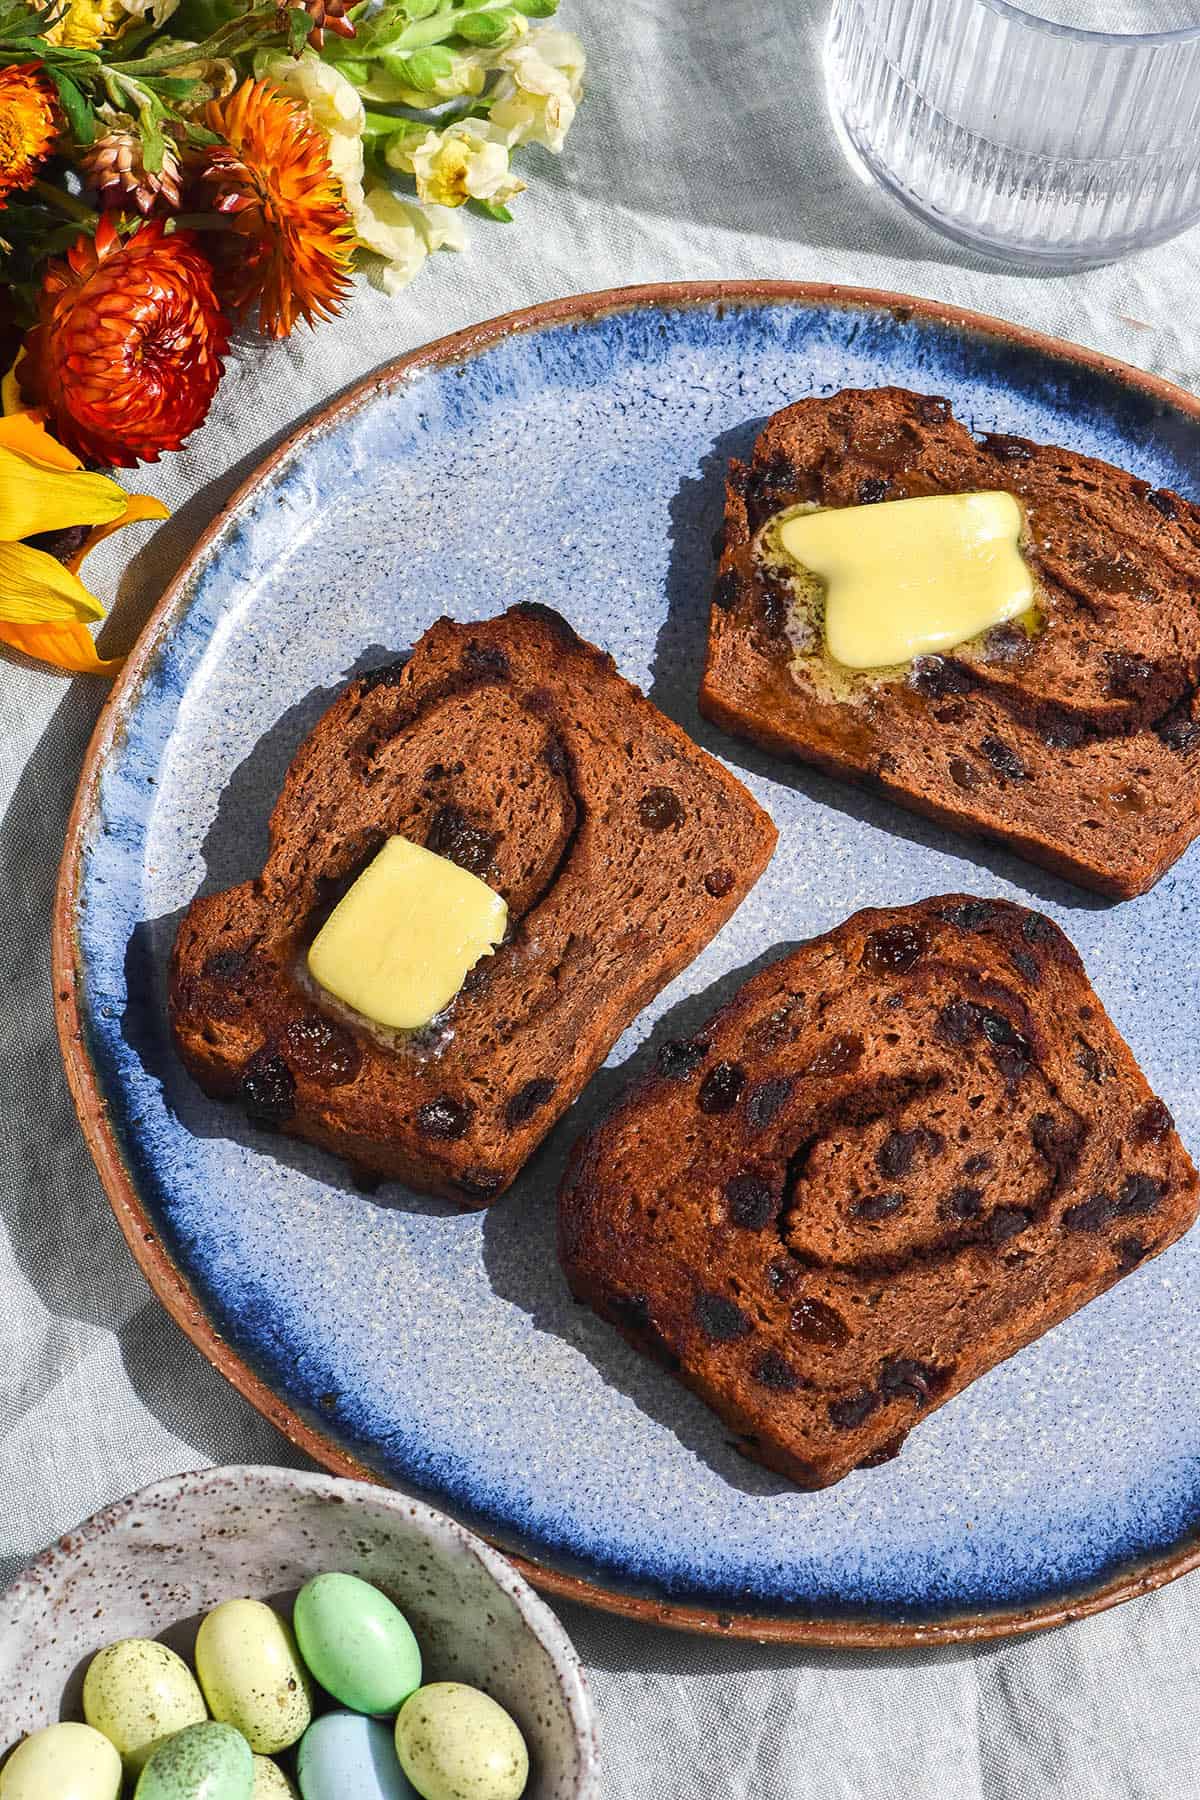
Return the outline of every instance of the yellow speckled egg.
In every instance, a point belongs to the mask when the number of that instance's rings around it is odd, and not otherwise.
[[[83,1712],[88,1724],[108,1738],[121,1756],[127,1775],[136,1776],[157,1744],[165,1737],[205,1720],[208,1714],[197,1683],[185,1662],[164,1644],[144,1639],[125,1639],[101,1650],[90,1662],[83,1685]]]
[[[254,1778],[251,1800],[296,1800],[296,1790],[277,1764],[265,1757],[256,1755],[253,1760]]]
[[[214,1719],[230,1724],[243,1734],[254,1752],[269,1756],[295,1743],[307,1728],[312,1716],[310,1679],[301,1661],[290,1626],[266,1604],[252,1599],[235,1599],[220,1604],[202,1620],[194,1650],[199,1683]]]
[[[480,1690],[464,1684],[443,1681],[419,1688],[401,1707],[395,1726],[396,1749],[403,1771],[423,1800],[518,1800],[525,1790],[529,1772],[528,1752],[519,1728],[505,1709]]]
[[[122,1778],[121,1759],[109,1739],[86,1724],[58,1723],[34,1733],[23,1741],[0,1770],[0,1800],[118,1800]]]

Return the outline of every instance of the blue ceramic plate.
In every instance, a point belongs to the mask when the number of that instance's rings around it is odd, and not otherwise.
[[[388,369],[304,429],[245,487],[168,593],[100,726],[81,790],[60,900],[57,953],[64,1041],[83,1120],[124,1229],[163,1299],[222,1369],[316,1456],[420,1491],[526,1560],[545,1586],[680,1623],[842,1642],[896,1642],[1028,1628],[1124,1597],[1187,1567],[1200,1508],[1200,1254],[1186,1241],[972,1387],[915,1432],[899,1461],[809,1496],[737,1456],[711,1413],[569,1298],[554,1261],[554,1194],[568,1147],[663,1037],[688,1033],[751,964],[855,911],[957,889],[1033,902],[1058,919],[1194,1152],[1200,1147],[1195,1045],[1200,969],[1188,950],[1200,888],[1200,855],[1190,855],[1144,900],[1113,906],[848,788],[725,739],[697,715],[712,556],[727,458],[746,453],[764,416],[801,396],[890,382],[946,396],[968,426],[1063,443],[1200,498],[1200,404],[1162,383],[1009,327],[897,296],[761,286],[641,291],[566,302],[465,334]],[[469,621],[528,597],[552,604],[749,785],[781,828],[775,861],[727,928],[630,1028],[592,1084],[503,1202],[475,1216],[396,1190],[366,1197],[326,1155],[255,1131],[199,1094],[173,1056],[164,1023],[165,972],[177,921],[192,896],[258,872],[270,807],[299,740],[350,676],[404,650],[441,613]]]

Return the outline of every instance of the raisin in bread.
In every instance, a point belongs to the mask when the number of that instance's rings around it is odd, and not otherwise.
[[[941,400],[894,388],[801,401],[767,421],[748,465],[732,464],[700,708],[724,729],[839,776],[872,782],[894,799],[938,821],[1003,843],[1032,860],[1109,896],[1130,897],[1150,888],[1200,831],[1200,508],[1094,459],[1009,436],[972,437]],[[1027,512],[1026,552],[1039,585],[1043,631],[1031,638],[1018,624],[1000,627],[947,655],[919,657],[903,675],[882,679],[832,670],[819,639],[798,629],[789,584],[762,561],[761,527],[784,507],[803,502],[839,508],[934,493],[1010,490]]]
[[[890,910],[866,910],[755,975],[692,1041],[665,1045],[654,1072],[625,1092],[601,1126],[576,1146],[560,1195],[560,1255],[571,1289],[639,1347],[661,1358],[732,1427],[749,1455],[810,1488],[892,1455],[911,1427],[985,1371],[1075,1311],[1187,1230],[1197,1211],[1197,1177],[1173,1127],[1091,989],[1076,951],[1050,920],[1012,904],[952,896]]]
[[[352,682],[300,746],[271,817],[269,857],[258,879],[193,901],[179,928],[172,962],[170,1008],[179,1053],[207,1093],[241,1103],[251,1119],[329,1148],[359,1168],[478,1207],[501,1193],[641,1008],[707,944],[754,883],[774,849],[775,828],[743,787],[617,673],[612,661],[549,609],[527,604],[482,624],[434,623],[408,658]],[[330,910],[389,835],[422,842],[492,884],[508,902],[510,931],[496,954],[478,963],[446,1013],[422,1032],[401,1035],[376,1029],[318,990],[305,969],[306,949]]]

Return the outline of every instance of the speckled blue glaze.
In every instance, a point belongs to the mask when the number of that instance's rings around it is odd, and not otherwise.
[[[1057,356],[916,317],[826,303],[631,311],[511,336],[459,364],[422,371],[311,438],[279,464],[222,532],[142,681],[88,828],[80,923],[87,1035],[127,1160],[165,1239],[216,1326],[282,1397],[363,1460],[511,1545],[617,1588],[728,1607],[922,1619],[1051,1597],[1175,1545],[1200,1518],[1200,1257],[1187,1241],[974,1386],[915,1432],[899,1461],[808,1496],[738,1458],[708,1410],[567,1298],[553,1255],[554,1192],[568,1146],[658,1042],[697,1023],[749,967],[866,904],[899,903],[947,890],[1006,895],[1044,907],[1071,933],[1104,1000],[1196,1152],[1200,1147],[1195,1045],[1200,973],[1194,953],[1200,858],[1192,853],[1147,898],[1117,908],[808,771],[788,768],[713,731],[695,708],[724,463],[748,447],[763,416],[802,395],[891,382],[945,395],[967,425],[1042,438],[1105,457],[1156,483],[1200,495],[1200,427],[1137,388]],[[165,966],[179,912],[196,892],[246,877],[261,866],[269,808],[296,744],[347,676],[407,647],[435,616],[485,617],[524,597],[550,602],[747,782],[781,827],[774,864],[724,932],[626,1033],[603,1071],[502,1203],[474,1217],[392,1190],[367,1198],[321,1153],[255,1132],[198,1093],[171,1056],[163,1019]]]

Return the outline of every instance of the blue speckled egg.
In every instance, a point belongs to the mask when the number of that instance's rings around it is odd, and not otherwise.
[[[320,1717],[307,1729],[298,1750],[298,1776],[302,1800],[379,1800],[420,1800],[400,1767],[391,1726],[360,1714],[338,1711]]]

